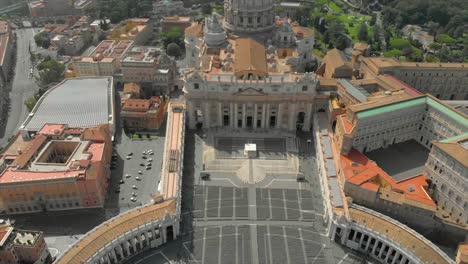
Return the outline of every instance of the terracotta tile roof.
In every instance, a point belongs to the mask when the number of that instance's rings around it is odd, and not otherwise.
[[[29,141],[25,141],[19,132],[15,135],[15,136],[13,140],[7,145],[1,154],[3,156],[15,156],[19,155],[18,151],[23,149],[26,148],[29,143]]]
[[[138,84],[134,83],[126,83],[124,86],[124,94],[134,93],[139,94],[140,92],[140,86]]]
[[[102,142],[109,143],[110,141],[110,134],[109,125],[101,125],[101,126],[89,128],[84,129],[81,135],[81,139],[84,140],[92,141],[97,142]]]
[[[10,235],[14,228],[9,225],[2,224],[1,226],[0,224],[0,247],[2,247],[8,238],[9,234]]]
[[[42,135],[36,135],[34,139],[30,141],[28,145],[23,149],[21,154],[16,158],[13,164],[19,167],[19,168],[23,168],[29,161],[40,148],[46,141],[47,140],[47,136],[40,134]]]
[[[237,76],[247,75],[247,73],[252,73],[261,77],[263,77],[267,74],[268,70],[267,68],[266,53],[264,45],[251,38],[240,38],[236,40],[236,45],[234,51],[236,53],[235,62],[235,72]]]
[[[342,51],[339,50],[335,48],[329,51],[328,51],[323,60],[326,66],[325,75],[325,77],[330,78],[332,77],[336,69],[341,68],[347,68],[351,70],[352,70],[352,68],[350,64],[347,60]]]
[[[123,111],[136,111],[143,112],[149,110],[149,109],[151,105],[150,100],[144,99],[130,99],[126,100],[123,107],[122,108]]]
[[[185,29],[185,35],[189,35],[195,37],[202,37],[203,35],[203,24],[197,23],[193,23],[191,26]]]
[[[100,225],[87,234],[75,244],[56,261],[57,264],[82,264],[87,263],[88,259],[92,257],[98,250],[104,247],[113,240],[123,234],[147,223],[163,219],[166,214],[174,215],[176,207],[176,199],[171,199],[158,204],[154,204],[140,208],[135,209],[120,215]]]
[[[443,255],[442,251],[437,251],[437,247],[426,239],[402,224],[398,222],[388,220],[383,216],[374,212],[373,214],[357,208],[351,207],[349,210],[349,214],[352,220],[361,225],[365,226],[370,229],[381,234],[382,236],[387,237],[390,241],[394,241],[407,250],[414,253],[423,263],[438,264],[449,264],[448,257]]]
[[[46,124],[39,130],[38,134],[42,134],[48,136],[54,136],[61,135],[65,129],[67,127],[63,124]]]
[[[350,183],[375,192],[382,190],[387,194],[403,195],[406,200],[400,201],[401,202],[422,207],[426,209],[435,209],[435,204],[425,190],[428,186],[425,175],[420,175],[403,181],[397,182],[374,162],[368,159],[365,155],[354,149],[352,149],[348,155],[341,155],[341,164],[346,181]]]

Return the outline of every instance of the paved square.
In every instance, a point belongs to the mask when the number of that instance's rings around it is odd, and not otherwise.
[[[184,263],[222,264],[305,263],[323,264],[328,263],[363,263],[361,259],[350,259],[350,254],[329,240],[324,217],[323,199],[315,163],[315,151],[312,144],[307,143],[308,136],[256,134],[256,137],[248,133],[229,139],[225,136],[214,145],[215,139],[210,132],[200,135],[187,131],[184,166],[181,236],[176,240],[158,249],[143,254],[128,261],[128,263],[155,263],[162,260],[163,255],[174,261],[180,260]],[[279,155],[287,158],[269,159],[222,158],[216,154],[217,148],[233,149],[237,145],[238,150],[247,139],[270,137]],[[249,181],[247,175],[258,177],[258,173],[263,173],[262,181]],[[210,180],[201,180],[200,172],[210,173]],[[306,181],[298,182],[296,177],[299,172],[305,175]],[[265,144],[264,150],[270,145],[267,140],[262,139]]]

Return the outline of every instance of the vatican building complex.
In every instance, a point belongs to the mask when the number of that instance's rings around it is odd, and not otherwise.
[[[320,56],[313,50],[321,42],[312,28],[303,26],[288,15],[307,2],[281,3],[271,0],[224,0],[224,5],[196,20],[177,16],[199,12],[200,4],[185,9],[183,1],[159,0],[153,3],[152,19],[134,19],[123,27],[137,26],[127,34],[113,33],[106,52],[119,54],[105,61],[102,54],[89,56],[86,63],[112,62],[112,76],[80,76],[76,56],[66,71],[70,76],[44,93],[0,153],[0,213],[16,221],[20,229],[13,228],[15,221],[0,219],[0,264],[11,264],[34,259],[27,254],[35,253],[34,264],[215,263],[231,264],[304,263],[467,264],[468,255],[468,64],[412,62],[369,54],[370,44],[358,42],[343,50],[334,48]],[[134,45],[140,31],[163,39],[172,33],[171,25],[182,31],[185,53],[174,56],[160,48]],[[37,231],[20,231],[32,221],[38,221]],[[77,219],[89,228],[74,229]],[[124,67],[127,60],[131,61],[131,71]],[[113,44],[125,41],[125,49]]]

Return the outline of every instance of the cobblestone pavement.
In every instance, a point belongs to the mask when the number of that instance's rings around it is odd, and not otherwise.
[[[146,252],[128,261],[127,263],[234,263],[238,264],[251,263],[335,263],[367,263],[359,257],[330,241],[327,228],[323,221],[324,207],[318,176],[315,168],[313,144],[306,144],[306,138],[297,138],[298,145],[285,155],[295,155],[299,162],[299,167],[306,175],[307,182],[297,182],[295,174],[283,176],[268,173],[264,180],[253,184],[239,180],[235,173],[229,172],[229,167],[223,172],[208,170],[211,180],[206,181],[200,180],[200,174],[203,170],[207,155],[205,149],[210,134],[196,134],[189,130],[186,139],[183,190],[182,234],[178,239],[152,251]],[[235,140],[225,142],[240,142],[239,138]]]

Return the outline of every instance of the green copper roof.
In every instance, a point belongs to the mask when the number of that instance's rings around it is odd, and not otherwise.
[[[357,115],[358,119],[361,119],[383,114],[414,106],[424,104],[426,101],[426,97],[420,97],[408,100],[389,104],[357,112]]]
[[[460,135],[445,139],[441,140],[440,142],[444,143],[448,143],[452,142],[457,141],[463,138],[468,137],[468,132]]]
[[[433,99],[429,97],[427,97],[427,103],[431,106],[442,112],[468,129],[468,119],[466,118],[461,114]]]
[[[361,119],[379,115],[419,105],[426,104],[426,102],[429,106],[433,107],[455,121],[468,129],[468,119],[464,116],[456,111],[427,96],[420,97],[414,98],[407,100],[393,103],[361,111],[356,113],[358,119]]]

